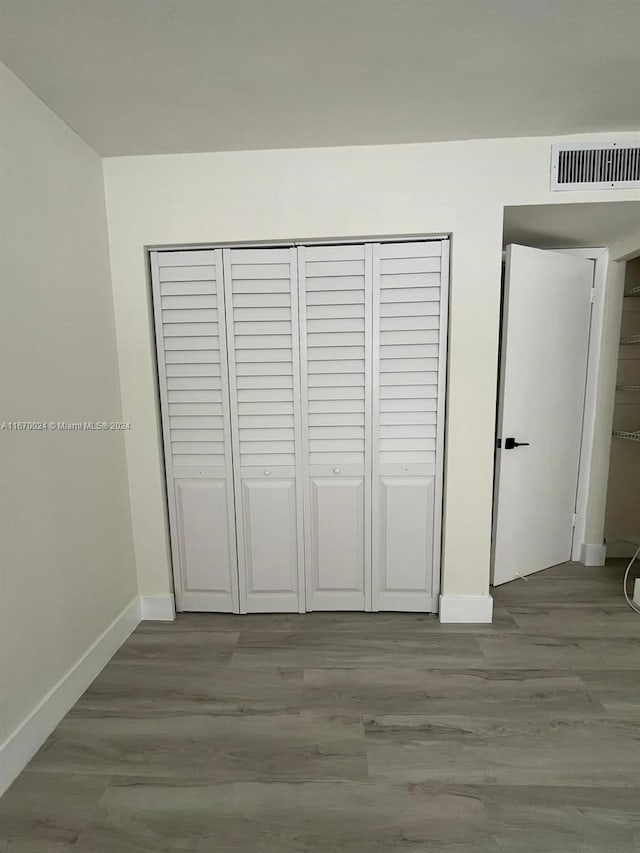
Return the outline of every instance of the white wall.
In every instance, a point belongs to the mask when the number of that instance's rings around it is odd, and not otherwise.
[[[124,411],[135,427],[126,438],[135,545],[140,587],[143,593],[164,594],[170,587],[160,449],[144,246],[149,245],[358,236],[451,233],[453,239],[446,464],[443,592],[448,595],[484,595],[488,592],[502,224],[504,205],[603,201],[602,192],[549,193],[550,140],[539,138],[411,145],[108,158],[104,163],[114,297]],[[606,192],[611,201],[640,198],[636,191]]]
[[[121,420],[121,412],[101,163],[97,155],[32,94],[16,77],[0,64],[0,364],[0,421]],[[0,771],[4,771],[2,744],[137,594],[123,434],[114,432],[0,432]]]

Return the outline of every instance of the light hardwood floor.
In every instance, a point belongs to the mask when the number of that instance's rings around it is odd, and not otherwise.
[[[597,569],[568,564],[494,590],[495,618],[493,626],[441,626],[434,617],[404,614],[323,613],[261,616],[181,615],[175,623],[143,623],[64,720],[0,802],[0,851],[6,853],[155,853],[190,850],[199,853],[486,853],[636,853],[640,848],[640,617],[627,608],[621,593],[622,561]]]

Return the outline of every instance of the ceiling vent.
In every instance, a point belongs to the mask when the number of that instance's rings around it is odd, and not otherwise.
[[[582,144],[556,144],[552,146],[551,191],[569,190],[640,188],[640,142],[635,146],[626,141],[622,142]]]

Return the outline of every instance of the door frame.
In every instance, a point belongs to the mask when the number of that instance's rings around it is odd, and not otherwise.
[[[573,530],[571,552],[571,560],[581,562],[587,565],[601,565],[603,560],[588,553],[594,547],[585,542],[588,498],[590,492],[597,405],[597,385],[602,343],[606,279],[609,261],[609,250],[605,247],[588,248],[551,248],[542,250],[572,255],[593,261],[593,285],[595,300],[592,305],[587,357],[584,404],[580,445],[580,452],[576,496],[576,520]],[[492,540],[490,580],[493,585],[494,569],[494,552],[493,543],[494,523],[492,520]],[[496,506],[496,469],[497,453],[494,458],[494,473],[493,516]],[[504,317],[504,292],[501,301],[500,335],[502,339]],[[496,401],[498,406],[501,390],[501,370],[499,367],[497,378],[497,394]],[[496,406],[496,440],[498,426]]]
[[[595,293],[595,301],[592,306],[584,403],[580,458],[576,497],[576,523],[574,527],[572,545],[572,560],[587,565],[593,564],[586,538],[587,507],[591,483],[591,471],[594,445],[597,405],[597,385],[602,345],[605,297],[605,286],[609,261],[609,249],[601,248],[570,249],[558,250],[563,253],[594,260],[593,286]]]

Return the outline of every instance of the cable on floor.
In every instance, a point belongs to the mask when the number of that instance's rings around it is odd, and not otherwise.
[[[627,589],[627,584],[629,573],[634,562],[640,553],[640,545],[639,545],[628,565],[625,572],[623,582],[623,589],[626,600],[628,604],[635,612],[640,614],[640,609],[629,596]]]

